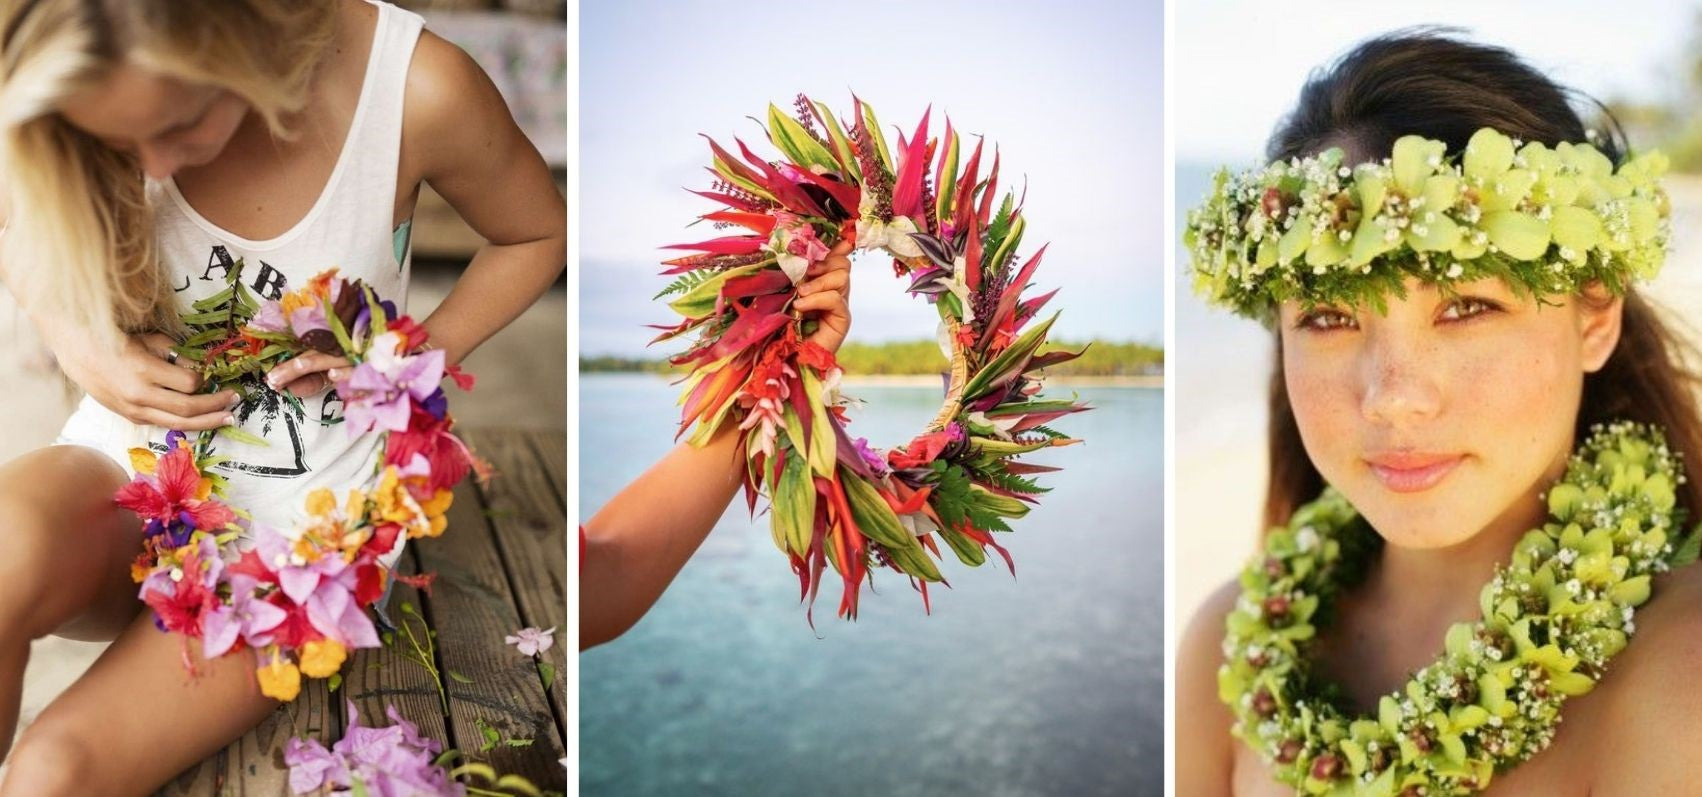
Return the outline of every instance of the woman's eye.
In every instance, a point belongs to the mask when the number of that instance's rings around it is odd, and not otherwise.
[[[1473,297],[1461,297],[1447,303],[1438,319],[1445,321],[1462,321],[1497,310],[1498,306],[1491,302]]]
[[[1295,326],[1300,329],[1322,331],[1352,328],[1357,324],[1353,316],[1343,311],[1327,308],[1316,308],[1301,315],[1297,320]]]

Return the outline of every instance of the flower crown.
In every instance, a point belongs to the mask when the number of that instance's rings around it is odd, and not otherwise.
[[[1386,294],[1402,295],[1408,275],[1439,286],[1497,276],[1514,289],[1539,295],[1573,293],[1590,282],[1600,282],[1617,295],[1634,280],[1652,278],[1662,265],[1669,236],[1670,203],[1658,180],[1669,164],[1663,153],[1649,152],[1616,166],[1590,143],[1522,143],[1487,127],[1475,132],[1461,156],[1448,157],[1445,143],[1410,134],[1396,141],[1390,158],[1349,167],[1338,148],[1233,175],[1220,169],[1208,199],[1188,215],[1184,241],[1190,252],[1196,293],[1241,315],[1262,319],[1281,301],[1295,299],[1309,304],[1370,304],[1381,310]]]

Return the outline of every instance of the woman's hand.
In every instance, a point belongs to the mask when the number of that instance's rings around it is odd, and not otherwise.
[[[811,266],[805,275],[809,278],[797,287],[798,298],[793,302],[793,309],[801,314],[810,314],[819,324],[808,339],[835,353],[848,335],[851,319],[849,307],[849,283],[851,242],[842,241],[830,250],[827,257]]]
[[[274,391],[288,391],[300,399],[316,395],[344,377],[344,370],[352,365],[348,359],[310,350],[279,365],[266,375],[266,381]]]
[[[115,359],[107,352],[97,351],[89,339],[75,338],[60,341],[55,352],[65,373],[99,403],[132,422],[185,431],[209,430],[234,423],[231,411],[241,399],[234,389],[210,394],[199,394],[203,377],[186,363],[178,363],[171,349],[175,342],[166,334],[154,333],[130,336]]]

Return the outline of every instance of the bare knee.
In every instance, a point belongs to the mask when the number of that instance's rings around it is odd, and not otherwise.
[[[125,472],[101,452],[78,446],[54,446],[31,451],[0,466],[0,544],[8,553],[0,559],[0,633],[40,638],[84,611],[102,593],[106,580],[128,580],[125,564],[139,547],[140,535],[131,527],[135,517],[114,506],[111,495],[125,482]]]
[[[8,771],[0,787],[0,797],[21,797],[25,795],[47,797],[85,793],[92,767],[98,763],[98,757],[85,738],[67,728],[39,720],[22,732],[7,761]]]

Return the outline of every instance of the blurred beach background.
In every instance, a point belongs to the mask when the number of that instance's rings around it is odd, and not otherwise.
[[[653,610],[629,634],[580,656],[580,793],[587,795],[1145,795],[1162,791],[1163,225],[1161,109],[1162,3],[1091,1],[1037,8],[956,1],[925,4],[872,1],[844,11],[798,5],[746,10],[722,5],[649,2],[583,5],[581,277],[580,498],[587,517],[674,445],[677,394],[657,363],[679,345],[645,346],[671,311],[651,298],[668,280],[658,277],[663,245],[708,237],[685,226],[712,204],[684,190],[708,185],[706,134],[729,146],[737,136],[759,153],[772,153],[757,122],[772,102],[789,114],[800,90],[847,115],[853,91],[874,106],[891,142],[933,103],[930,130],[937,136],[948,116],[969,143],[982,134],[1002,155],[1001,185],[1027,189],[1025,253],[1051,242],[1033,292],[1060,288],[1054,340],[1094,345],[1073,374],[1048,379],[1047,395],[1078,395],[1095,408],[1057,424],[1087,442],[1034,457],[1066,469],[1042,479],[1053,491],[1006,536],[1018,572],[943,563],[952,588],[933,591],[931,617],[907,583],[880,572],[855,624],[833,618],[836,599],[823,592],[810,627],[786,558],[772,546],[766,514],[752,519],[737,500]],[[934,314],[895,277],[886,258],[855,260],[852,340],[842,352],[851,394],[868,402],[853,414],[853,433],[884,447],[910,439],[941,402]]]
[[[1241,170],[1261,164],[1265,139],[1294,102],[1307,75],[1370,36],[1413,25],[1444,24],[1462,29],[1474,40],[1507,47],[1560,82],[1606,102],[1625,127],[1635,149],[1662,148],[1674,159],[1672,252],[1662,274],[1645,290],[1695,341],[1694,312],[1702,306],[1702,88],[1702,13],[1695,4],[1654,0],[1632,0],[1607,6],[1582,0],[1558,0],[1487,3],[1453,0],[1414,5],[1325,2],[1280,5],[1239,0],[1203,0],[1176,5],[1173,70],[1177,260],[1173,385],[1176,392],[1174,578],[1170,606],[1177,634],[1210,591],[1234,577],[1256,543],[1266,479],[1266,390],[1272,367],[1271,333],[1260,325],[1208,307],[1193,294],[1180,234],[1188,210],[1203,198],[1219,165]]]

